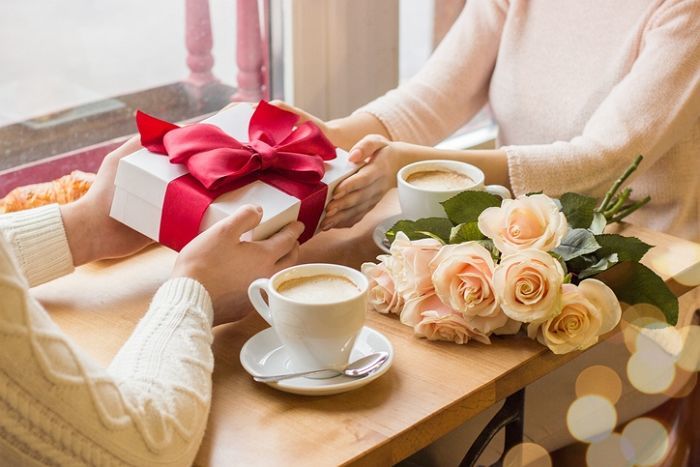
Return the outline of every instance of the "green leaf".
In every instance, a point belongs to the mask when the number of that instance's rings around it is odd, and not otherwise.
[[[594,210],[596,206],[596,199],[575,193],[565,193],[559,198],[562,205],[562,211],[566,217],[569,224],[573,229],[582,228],[588,228],[592,223],[594,219]]]
[[[464,223],[456,226],[451,229],[449,243],[456,244],[471,241],[481,240],[486,238],[479,229],[476,221],[474,222]]]
[[[593,216],[593,220],[589,228],[594,234],[602,234],[607,224],[607,220],[605,216],[601,213],[595,212]]]
[[[599,258],[606,257],[616,253],[620,261],[632,261],[636,262],[640,261],[645,254],[652,246],[645,243],[634,237],[626,237],[615,234],[601,234],[595,236],[596,241],[601,245],[601,249],[596,253]]]
[[[580,228],[576,229],[571,229],[563,239],[560,245],[552,251],[561,256],[564,261],[568,261],[579,256],[594,252],[600,248],[600,246],[597,242],[593,233],[586,229]]]
[[[678,318],[678,300],[662,279],[651,270],[643,265],[632,261],[624,261],[595,277],[602,281],[612,289],[619,301],[631,305],[645,303],[657,307],[664,315],[669,325],[676,325]]]
[[[543,194],[543,190],[539,190],[541,191],[531,192],[527,192],[525,196],[530,196],[539,194]]]
[[[457,225],[465,223],[475,222],[483,211],[490,207],[497,207],[501,206],[502,198],[484,191],[465,191],[441,203],[448,217],[453,224]]]
[[[496,263],[500,257],[500,251],[496,247],[494,243],[491,239],[485,239],[475,241],[490,252],[492,257]]]
[[[606,257],[601,258],[598,262],[582,270],[578,274],[578,279],[582,280],[586,278],[594,276],[610,268],[619,262],[619,259],[617,253],[614,253]]]
[[[401,231],[405,233],[409,239],[416,240],[429,237],[426,232],[433,234],[441,239],[445,243],[449,241],[452,224],[447,218],[425,218],[414,221],[406,220],[400,220],[389,229],[386,234],[387,239],[392,243],[397,232]]]

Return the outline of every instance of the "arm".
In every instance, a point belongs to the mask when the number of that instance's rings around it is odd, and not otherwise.
[[[453,26],[421,70],[405,84],[359,109],[348,118],[330,122],[334,126],[344,129],[358,141],[363,136],[374,133],[385,136],[394,141],[402,141],[424,145],[433,145],[448,136],[468,121],[487,103],[489,82],[494,69],[507,9],[507,0],[469,0]],[[361,118],[367,121],[366,113],[373,115],[385,127],[386,132],[376,131],[377,123],[362,128],[359,124]]]
[[[63,465],[109,465],[126,462],[135,465],[191,465],[204,429],[210,401],[212,355],[210,351],[212,308],[208,294],[199,283],[191,279],[174,279],[161,286],[144,318],[107,371],[101,368],[72,344],[30,295],[4,239],[0,238],[0,381],[0,404],[4,415],[0,419],[0,463],[23,464],[29,459],[54,461]],[[44,245],[45,252],[50,252],[50,245]]]
[[[536,189],[542,189],[549,194],[556,195],[569,191],[600,195],[639,153],[646,157],[635,177],[646,171],[696,124],[700,105],[700,43],[697,35],[700,13],[697,2],[681,1],[665,2],[651,19],[643,36],[641,50],[629,73],[619,82],[591,116],[580,135],[568,141],[555,142],[551,144],[504,147],[508,160],[511,184],[515,193],[520,194]],[[544,176],[555,167],[557,172],[556,177]]]
[[[244,290],[253,279],[269,275],[296,262],[298,251],[296,239],[304,229],[300,223],[291,224],[263,242],[240,242],[240,236],[260,222],[263,210],[247,207],[212,227],[189,243],[178,256],[171,279],[158,290],[147,312],[107,370],[101,368],[70,341],[52,321],[44,309],[31,296],[7,242],[0,234],[0,401],[3,415],[0,419],[0,464],[23,465],[31,460],[52,461],[62,465],[191,465],[204,433],[211,398],[212,342],[211,324],[231,322],[243,317],[248,310]],[[36,245],[39,258],[50,252],[52,245]]]

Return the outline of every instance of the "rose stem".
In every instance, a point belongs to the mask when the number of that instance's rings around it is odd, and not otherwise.
[[[624,182],[638,167],[643,158],[643,155],[638,155],[632,163],[626,170],[620,178],[618,178],[606,194],[601,204],[596,211],[600,213],[605,211],[610,201],[613,196]]]
[[[632,191],[631,188],[625,188],[617,198],[613,206],[609,209],[604,212],[604,216],[609,219],[615,215],[622,208],[624,204],[628,199]]]
[[[621,222],[623,218],[627,217],[629,215],[646,204],[652,199],[649,195],[642,200],[631,205],[622,210],[614,217],[608,222],[610,223]]]

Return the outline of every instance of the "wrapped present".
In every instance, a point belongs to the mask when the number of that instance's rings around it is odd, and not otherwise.
[[[330,143],[317,126],[309,121],[298,125],[298,116],[262,101],[255,108],[249,104],[238,104],[200,123],[181,127],[138,112],[137,123],[144,148],[120,160],[116,177],[111,217],[155,240],[178,251],[200,232],[233,213],[243,204],[257,204],[263,208],[262,222],[245,237],[255,240],[266,238],[294,220],[302,221],[306,228],[300,238],[302,242],[313,236],[322,218],[325,207],[338,183],[357,170],[358,166],[348,161],[348,154]]]

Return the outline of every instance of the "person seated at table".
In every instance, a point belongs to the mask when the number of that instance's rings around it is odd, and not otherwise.
[[[277,104],[316,122],[334,143],[351,151],[351,159],[368,164],[337,187],[322,228],[347,227],[359,221],[395,183],[397,169],[410,162],[428,159],[454,159],[474,164],[485,172],[487,182],[509,186],[515,195],[541,190],[554,197],[570,191],[600,197],[639,153],[646,157],[630,181],[636,198],[651,196],[652,201],[627,219],[631,222],[700,242],[700,60],[700,1],[676,0],[649,2],[555,2],[516,0],[469,0],[450,31],[418,74],[409,81],[344,118],[326,122],[284,103]],[[611,366],[621,375],[625,375],[626,354],[620,345],[605,343],[591,350],[528,389],[526,434],[552,451],[572,441],[564,422],[578,371],[597,362]],[[498,150],[440,150],[430,147],[450,135],[473,117],[488,101],[499,127]],[[664,398],[645,396],[634,390],[628,381],[617,407],[621,422],[642,413],[661,402]],[[454,438],[459,447],[431,457],[439,465],[457,464],[469,445],[463,434]],[[487,417],[463,427],[476,436]]]
[[[261,208],[246,206],[194,239],[178,254],[170,278],[157,291],[146,314],[106,369],[97,364],[62,332],[42,306],[31,295],[28,288],[72,272],[75,267],[98,259],[123,257],[142,249],[151,241],[108,217],[117,160],[139,148],[135,138],[106,157],[93,185],[83,199],[63,206],[51,205],[22,212],[0,215],[0,444],[0,465],[192,465],[203,436],[211,402],[213,358],[211,349],[213,325],[239,321],[249,309],[245,290],[251,281],[293,264],[298,256],[297,238],[303,230],[302,223],[292,223],[265,241],[241,242],[240,235],[260,223]]]

